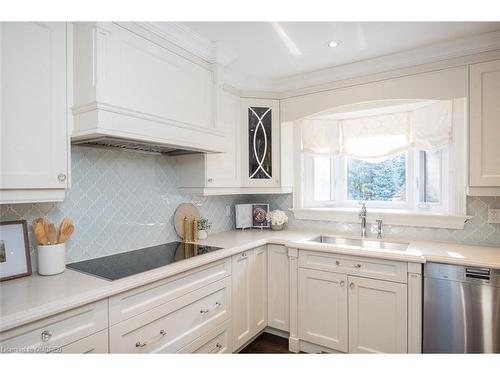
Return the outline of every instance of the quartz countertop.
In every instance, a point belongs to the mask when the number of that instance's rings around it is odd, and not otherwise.
[[[363,250],[356,246],[342,247],[329,244],[313,243],[307,241],[321,234],[312,232],[259,230],[251,229],[243,231],[230,231],[210,235],[208,239],[198,242],[202,244],[224,247],[223,249],[178,262],[118,280],[109,281],[68,269],[64,273],[53,276],[40,276],[35,274],[31,276],[7,281],[0,283],[0,332],[73,308],[105,298],[215,261],[228,257],[246,250],[271,243],[285,245],[290,247],[360,256],[374,257],[415,263],[438,262],[485,267],[500,268],[500,247],[485,247],[421,241],[405,241],[401,239],[391,239],[398,242],[410,242],[406,251],[384,250]]]

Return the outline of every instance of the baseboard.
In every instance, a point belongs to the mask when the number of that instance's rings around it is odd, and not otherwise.
[[[270,327],[269,326],[264,329],[264,332],[280,337],[287,339],[290,337],[289,332]]]

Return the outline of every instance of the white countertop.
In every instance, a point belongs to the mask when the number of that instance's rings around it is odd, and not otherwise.
[[[73,308],[105,298],[139,286],[147,284],[238,253],[250,249],[270,243],[281,244],[292,247],[360,256],[375,257],[416,263],[437,262],[496,268],[500,268],[500,247],[488,247],[461,245],[449,243],[410,241],[410,247],[405,251],[376,250],[363,250],[357,247],[343,248],[333,245],[307,242],[307,240],[320,235],[318,233],[291,231],[248,230],[225,232],[211,235],[208,239],[199,243],[218,246],[224,249],[185,260],[139,274],[114,281],[109,281],[68,269],[63,274],[52,276],[42,276],[36,275],[7,281],[0,283],[0,332]],[[396,242],[403,242],[397,238]]]

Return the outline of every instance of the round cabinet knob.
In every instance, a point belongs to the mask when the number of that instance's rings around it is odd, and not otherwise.
[[[335,262],[336,266],[340,266],[341,265],[340,261],[337,261]]]
[[[340,281],[340,285],[342,288],[345,284],[345,282],[344,281]]]
[[[66,174],[60,173],[62,174],[57,175],[59,176],[57,177],[60,182],[64,182],[65,181],[67,177]]]
[[[208,178],[208,182],[211,183],[213,182],[213,178]]]
[[[53,333],[50,331],[46,330],[41,333],[41,339],[43,342],[47,342],[52,337]]]
[[[354,266],[356,268],[361,268],[361,263],[360,265],[359,263]]]
[[[351,287],[349,288],[354,288],[355,286],[355,285],[352,281],[349,286]]]

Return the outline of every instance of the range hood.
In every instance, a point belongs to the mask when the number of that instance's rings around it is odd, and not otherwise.
[[[122,24],[103,22],[83,22],[74,24],[73,103],[72,107],[73,121],[71,140],[73,144],[117,148],[141,152],[169,154],[216,153],[228,151],[224,124],[216,116],[222,85],[215,85],[212,66],[180,55],[170,50],[171,45],[158,40],[156,36],[135,24],[128,23]]]
[[[115,137],[98,137],[89,139],[76,141],[72,141],[72,144],[93,147],[100,147],[122,149],[144,153],[153,154],[182,155],[191,154],[199,154],[203,152],[201,151],[177,148],[161,144],[141,142]]]

